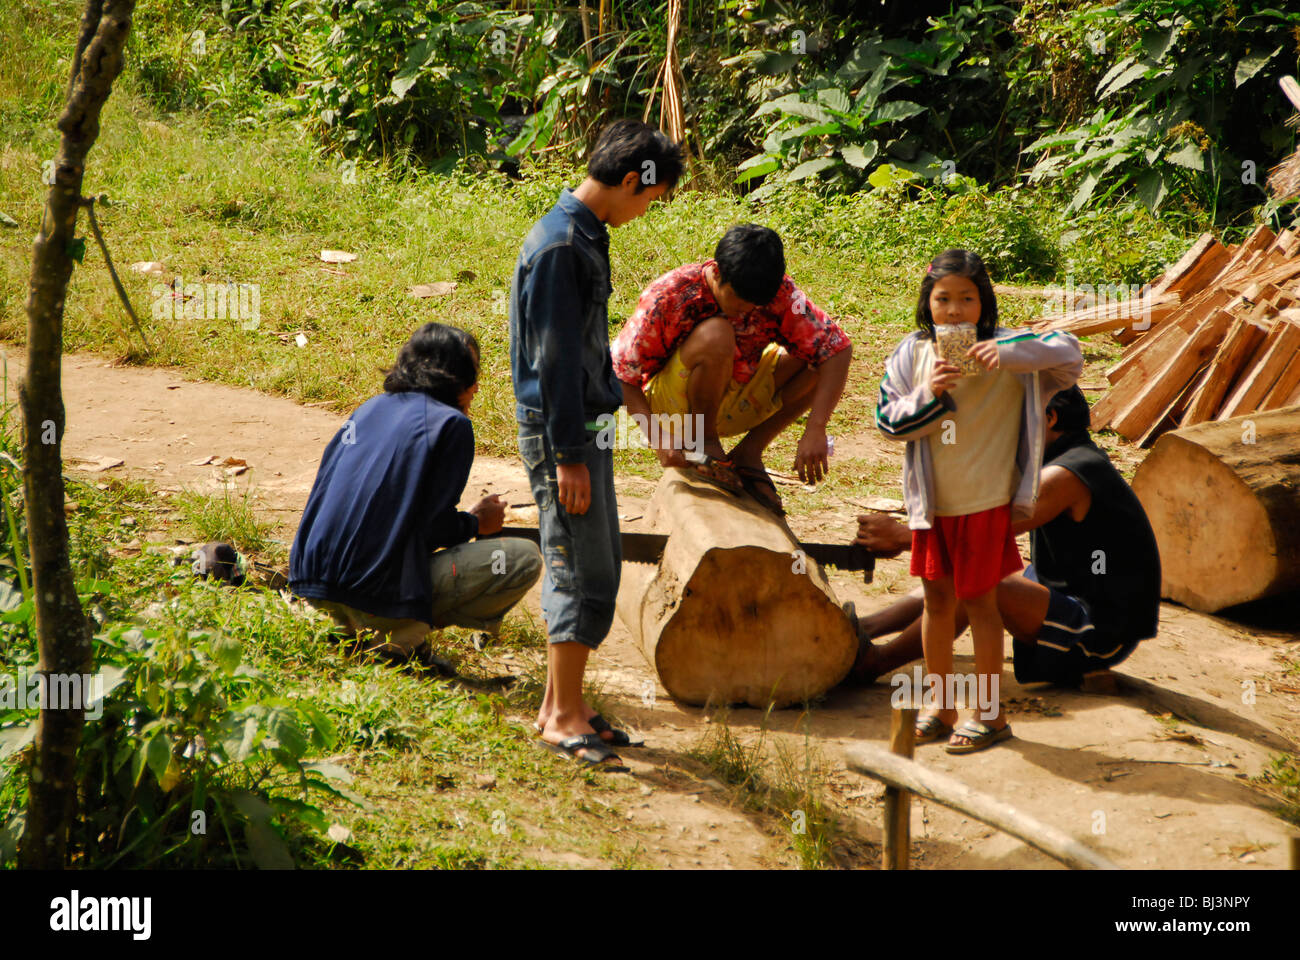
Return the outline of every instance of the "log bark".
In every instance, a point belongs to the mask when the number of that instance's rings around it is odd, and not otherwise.
[[[47,674],[88,674],[92,664],[91,629],[78,600],[69,554],[61,454],[65,415],[61,394],[62,323],[66,292],[74,264],[68,250],[75,237],[86,156],[98,136],[100,112],[123,65],[122,52],[131,24],[135,0],[87,0],[80,27],[65,108],[58,122],[61,138],[41,227],[34,244],[27,303],[28,325],[27,372],[18,392],[24,420],[24,483],[26,516],[30,542],[40,672]],[[42,709],[37,725],[31,763],[27,825],[19,851],[20,866],[30,869],[58,869],[65,866],[69,829],[74,817],[76,753],[84,722],[83,709]]]
[[[1133,488],[1144,507],[1158,542],[1163,575],[1163,596],[1199,611],[1210,612],[1300,587],[1300,407],[1292,406],[1280,410],[1186,427],[1163,435],[1134,475]]]
[[[743,703],[759,708],[788,706],[822,694],[845,678],[857,653],[857,633],[816,562],[802,555],[788,526],[750,498],[732,496],[677,469],[666,469],[646,514],[656,530],[669,536],[659,566],[627,564],[618,602],[618,614],[667,691],[679,701],[693,705]]]

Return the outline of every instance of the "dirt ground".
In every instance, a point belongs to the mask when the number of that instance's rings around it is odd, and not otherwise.
[[[1268,811],[1268,800],[1247,783],[1278,751],[1297,751],[1300,722],[1300,679],[1284,676],[1288,660],[1300,658],[1293,601],[1288,612],[1274,603],[1249,624],[1203,615],[1169,603],[1162,606],[1161,629],[1118,670],[1128,679],[1119,697],[1015,684],[1009,663],[1001,686],[1017,736],[1006,744],[972,756],[949,756],[937,744],[918,748],[917,759],[1014,805],[1130,868],[1284,868],[1286,835],[1293,829]],[[101,475],[147,479],[159,491],[221,491],[221,468],[196,463],[211,456],[246,459],[250,469],[234,481],[251,492],[259,517],[275,520],[287,545],[308,494],[322,450],[343,417],[249,390],[185,380],[179,371],[112,366],[101,358],[82,355],[64,359],[68,468],[104,457],[124,461]],[[618,705],[617,713],[648,741],[648,749],[622,751],[642,785],[642,803],[630,813],[656,842],[644,859],[658,866],[762,868],[792,864],[784,838],[772,838],[770,825],[731,806],[720,784],[684,777],[667,761],[697,744],[708,721],[700,709],[677,705],[666,694],[618,621],[593,662],[594,678]],[[853,833],[879,843],[882,787],[845,769],[841,749],[860,740],[883,744],[888,736],[890,686],[884,679],[868,689],[835,689],[809,713],[779,710],[768,718],[769,743],[783,738],[798,750],[811,743],[831,767],[829,790],[836,811]],[[913,855],[922,868],[994,867],[1056,868],[1058,864],[1019,841],[937,805],[913,802]],[[845,574],[832,577],[840,600],[854,600],[861,612],[879,609],[912,586],[903,560],[881,561],[871,588]],[[466,506],[487,492],[502,493],[511,504],[531,502],[519,462],[478,458],[465,494]],[[842,511],[790,519],[801,539],[844,540],[853,532],[856,507],[846,502]],[[625,529],[635,530],[654,485],[639,477],[618,483]],[[838,439],[836,455],[899,457],[872,432]],[[742,738],[757,736],[764,718],[756,709],[732,709],[727,723]],[[11,387],[22,368],[22,351],[10,345],[5,356]],[[969,635],[958,641],[958,664],[973,664]],[[536,523],[525,507],[508,515],[507,522]],[[538,589],[525,602],[537,617]]]

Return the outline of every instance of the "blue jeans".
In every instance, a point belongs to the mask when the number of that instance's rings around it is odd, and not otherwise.
[[[597,431],[586,431],[585,462],[590,475],[591,503],[585,515],[570,515],[559,503],[556,464],[542,422],[520,423],[519,448],[539,511],[539,524],[545,573],[541,603],[551,643],[576,642],[595,650],[607,635],[613,620],[621,570],[621,549],[613,474],[613,451],[597,447]]]

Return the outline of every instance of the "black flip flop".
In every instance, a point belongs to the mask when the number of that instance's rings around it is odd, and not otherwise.
[[[613,735],[608,741],[602,737],[602,742],[607,745],[621,747],[644,747],[644,741],[632,741],[626,731],[612,727],[604,717],[598,713],[587,719],[598,735],[608,731]]]
[[[589,768],[598,769],[609,772],[630,772],[630,768],[621,764],[621,757],[606,745],[598,734],[584,734],[567,738],[558,744],[540,741],[545,748],[558,755],[563,756]],[[619,763],[605,762],[612,758]]]
[[[737,467],[736,472],[740,476],[744,490],[762,506],[779,517],[784,517],[786,513],[775,484],[765,469],[750,467]]]

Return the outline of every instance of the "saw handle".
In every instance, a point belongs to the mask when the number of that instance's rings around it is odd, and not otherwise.
[[[863,577],[864,584],[869,584],[873,582],[875,562],[876,556],[863,545],[858,543],[852,543],[852,548],[862,563]]]

